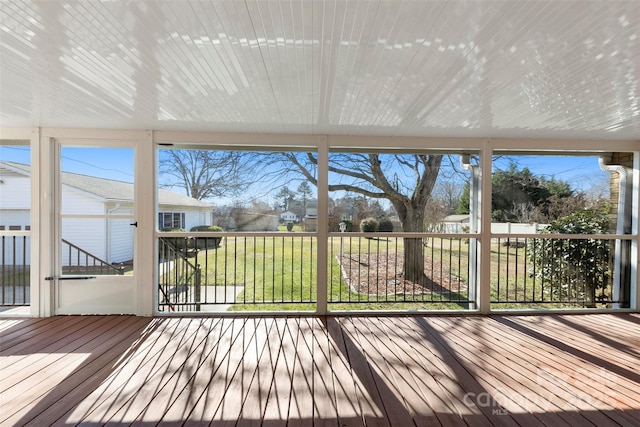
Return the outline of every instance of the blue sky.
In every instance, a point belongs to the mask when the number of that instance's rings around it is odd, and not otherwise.
[[[508,169],[510,162],[515,160],[519,168],[528,167],[534,175],[542,175],[550,179],[551,177],[569,182],[572,188],[587,191],[600,188],[608,179],[608,174],[600,170],[597,156],[511,156],[495,160],[494,169]],[[86,148],[64,147],[62,154],[63,170],[83,174],[122,181],[133,182],[133,149],[105,148]],[[29,148],[25,146],[0,146],[0,160],[12,161],[21,163],[30,164]],[[297,181],[294,186],[298,185]]]

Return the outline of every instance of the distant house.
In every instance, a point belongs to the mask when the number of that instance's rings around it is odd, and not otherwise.
[[[297,215],[289,211],[287,211],[280,214],[280,218],[282,222],[292,222],[297,223],[298,219]]]
[[[460,215],[450,215],[444,218],[442,225],[442,229],[437,232],[452,233],[463,233],[466,228],[468,232],[470,216],[469,214],[462,214]]]
[[[103,215],[108,214],[119,215],[131,215],[133,211],[133,201],[134,189],[132,183],[123,182],[66,172],[61,173],[62,193],[62,214]],[[133,259],[133,230],[128,219],[84,218],[62,218],[62,238],[99,258],[111,263],[119,263]],[[0,162],[0,229],[9,230],[28,230],[30,226],[30,166],[11,162]],[[158,228],[181,228],[188,230],[194,226],[211,224],[212,205],[169,190],[159,189]],[[82,227],[75,226],[81,221]]]

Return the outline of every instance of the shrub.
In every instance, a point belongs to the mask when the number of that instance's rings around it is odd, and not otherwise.
[[[182,228],[161,228],[160,231],[163,232],[183,232],[186,230]]]
[[[609,281],[609,273],[608,262],[610,254],[610,246],[608,241],[597,239],[530,239],[527,250],[529,258],[533,264],[531,275],[546,281],[553,280],[552,287],[553,296],[559,299],[584,300],[587,307],[595,307],[597,290],[607,288]],[[553,222],[547,227],[539,232],[548,234],[598,234],[607,233],[609,221],[606,211],[601,209],[587,209],[570,214]]]
[[[200,249],[219,248],[222,237],[208,237],[206,238],[196,238],[197,244],[197,249]],[[222,232],[223,230],[221,227],[213,225],[200,225],[200,226],[191,227],[190,231],[201,232]]]
[[[383,217],[379,219],[378,227],[378,231],[383,232],[393,232],[393,224],[391,220],[387,217]]]
[[[374,232],[378,230],[378,222],[375,218],[369,217],[364,219],[363,219],[360,224],[360,231],[365,233],[369,233]]]

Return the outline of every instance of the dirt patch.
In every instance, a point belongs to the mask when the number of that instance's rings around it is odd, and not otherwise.
[[[445,293],[452,292],[461,293],[467,291],[467,284],[457,275],[453,273],[451,267],[437,259],[425,256],[424,268],[425,276],[417,282],[404,279],[403,273],[403,253],[376,253],[375,254],[345,255],[339,258],[343,277],[349,285],[352,291],[363,294],[376,295],[406,294]]]

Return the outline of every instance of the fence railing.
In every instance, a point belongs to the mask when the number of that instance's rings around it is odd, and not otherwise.
[[[114,265],[98,257],[84,249],[62,238],[62,251],[63,261],[62,270],[63,274],[69,274],[80,275],[84,274],[101,275],[124,275],[125,267],[121,265]]]
[[[567,235],[492,235],[489,247],[480,247],[480,234],[374,233],[330,233],[328,241],[327,302],[329,310],[467,310],[476,308],[480,276],[480,258],[484,259],[490,276],[490,301],[492,309],[602,308],[629,307],[629,273],[614,255],[630,247],[632,237]],[[158,307],[159,311],[280,310],[314,310],[317,299],[317,238],[315,233],[274,232],[270,233],[198,233],[175,233],[176,237],[159,237],[159,292]]]
[[[630,302],[629,285],[629,266],[621,261],[630,259],[619,255],[630,249],[630,240],[594,235],[551,235],[539,234],[534,236],[503,236],[492,239],[491,258],[491,303],[493,309],[568,308],[621,308],[628,307]]]
[[[4,235],[0,236],[1,248],[0,259],[2,263],[0,267],[0,306],[28,306],[30,303],[30,266],[28,263],[29,257],[30,239],[30,235]]]
[[[476,282],[476,258],[471,256],[477,248],[477,240],[468,234],[428,235],[389,233],[348,233],[331,235],[329,244],[330,266],[328,294],[329,308],[334,310],[347,309],[449,309],[458,310],[472,308]]]
[[[245,310],[287,310],[312,310],[316,301],[316,239],[314,233],[293,233],[273,232],[242,234],[206,232],[195,236],[191,233],[172,233],[158,238],[159,257],[158,276],[159,299],[158,306],[159,311],[213,311],[226,310],[232,307]]]

